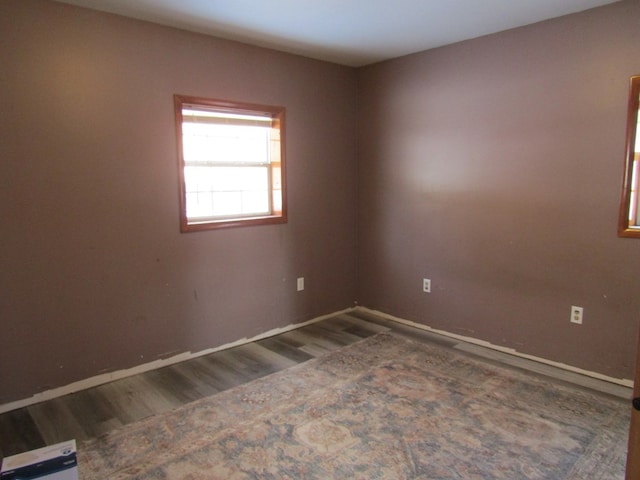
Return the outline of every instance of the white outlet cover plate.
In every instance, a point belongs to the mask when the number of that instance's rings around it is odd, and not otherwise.
[[[583,307],[573,306],[571,308],[570,322],[573,323],[578,324],[582,324],[583,318]]]

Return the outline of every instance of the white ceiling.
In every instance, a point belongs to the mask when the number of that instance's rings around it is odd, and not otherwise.
[[[564,15],[611,3],[618,0],[56,0],[66,3],[122,15],[314,58],[352,66],[360,66]]]

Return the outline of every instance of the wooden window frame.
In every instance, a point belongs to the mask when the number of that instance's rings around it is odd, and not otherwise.
[[[636,137],[640,132],[638,132],[638,119],[640,104],[640,76],[633,76],[630,80],[628,105],[625,158],[621,199],[619,214],[618,233],[619,237],[625,237],[640,238],[639,214],[638,209],[639,166],[640,158],[635,152],[636,142]]]
[[[179,171],[180,215],[180,229],[183,233],[216,229],[248,226],[278,224],[287,223],[286,173],[285,162],[285,107],[280,107],[190,96],[175,94],[174,98],[176,131]],[[220,113],[257,116],[271,118],[270,158],[268,172],[270,210],[268,214],[252,216],[228,216],[195,221],[189,219],[187,213],[187,192],[185,180],[185,168],[187,164],[184,157],[183,138],[183,109],[189,107],[202,109]]]

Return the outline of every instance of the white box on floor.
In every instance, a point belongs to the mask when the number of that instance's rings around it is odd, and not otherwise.
[[[27,480],[31,479],[54,480],[78,480],[78,472],[75,439],[65,442],[7,457],[2,462],[2,467],[0,471],[0,480]]]

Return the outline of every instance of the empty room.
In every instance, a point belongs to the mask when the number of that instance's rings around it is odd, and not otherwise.
[[[636,0],[352,1],[0,0],[0,451],[2,479],[46,477],[51,466],[84,479],[210,478],[215,479],[640,479],[640,397],[634,389],[640,313],[640,231],[637,128],[640,85],[640,3]],[[32,462],[39,455],[55,455],[66,454],[64,463]]]

